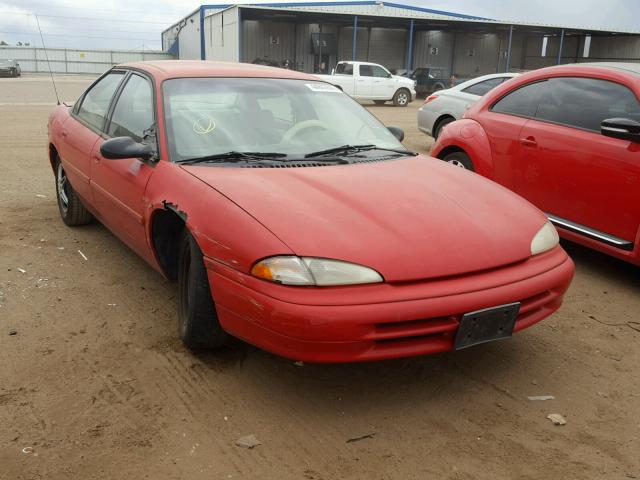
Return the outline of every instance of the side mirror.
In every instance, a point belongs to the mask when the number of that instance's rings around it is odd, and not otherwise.
[[[105,141],[100,148],[101,155],[107,159],[117,159],[136,158],[144,160],[148,160],[154,156],[155,150],[152,145],[137,142],[130,137],[116,137]]]
[[[387,128],[399,141],[403,141],[404,137],[404,132],[402,128],[395,126],[388,126]]]
[[[601,122],[601,134],[605,136],[635,142],[640,142],[640,123],[631,119],[623,118],[613,118],[609,119],[606,119]]]

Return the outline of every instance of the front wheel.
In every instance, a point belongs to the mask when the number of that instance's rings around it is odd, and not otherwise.
[[[196,242],[187,229],[184,229],[180,242],[178,273],[178,313],[179,335],[184,345],[191,349],[216,348],[224,345],[229,341],[229,336],[222,328],[218,320],[214,302],[212,296],[202,252]]]
[[[67,177],[66,172],[61,162],[57,159],[56,166],[56,193],[59,210],[60,215],[64,223],[68,226],[77,226],[87,224],[91,222],[93,218],[92,214],[85,208],[77,194],[71,185]]]
[[[443,158],[444,161],[460,168],[463,168],[472,171],[474,171],[473,163],[470,158],[466,153],[462,152],[455,152],[447,155]]]
[[[411,95],[408,90],[404,89],[399,89],[395,94],[393,98],[393,102],[395,106],[406,107],[410,103],[411,99]]]

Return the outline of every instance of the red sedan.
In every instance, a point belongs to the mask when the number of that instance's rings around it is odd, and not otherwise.
[[[559,307],[575,266],[558,244],[557,232],[540,211],[521,198],[483,178],[404,149],[401,129],[385,126],[338,89],[311,76],[287,70],[251,65],[200,62],[166,61],[124,65],[111,70],[93,83],[72,108],[58,106],[49,119],[50,160],[56,179],[60,214],[67,225],[80,225],[97,218],[165,277],[178,283],[178,321],[180,338],[191,348],[221,346],[231,335],[291,359],[321,362],[374,360],[446,351],[504,338],[545,318]]]
[[[546,213],[563,237],[640,266],[640,102],[640,64],[603,63],[574,65],[546,68],[528,73],[497,87],[466,112],[465,118],[448,126],[431,151],[431,155],[477,172],[501,184],[526,198]]]

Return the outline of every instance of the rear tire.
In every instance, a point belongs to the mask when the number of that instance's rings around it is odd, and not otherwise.
[[[229,336],[222,328],[219,322],[212,296],[202,252],[189,231],[185,228],[180,239],[178,273],[178,313],[179,335],[185,346],[192,349],[216,348],[225,345],[229,340]]]
[[[456,120],[452,117],[445,117],[437,123],[433,131],[433,139],[437,139],[444,127]]]
[[[58,159],[56,162],[56,193],[59,211],[63,222],[68,226],[76,226],[88,224],[93,220],[92,214],[85,208],[77,194],[69,182],[62,164]]]
[[[473,163],[470,158],[466,153],[460,151],[458,152],[451,153],[445,156],[443,160],[446,162],[456,166],[462,168],[472,171],[474,171]]]
[[[398,107],[406,107],[411,101],[411,94],[407,89],[401,88],[394,94],[393,101],[394,105]]]

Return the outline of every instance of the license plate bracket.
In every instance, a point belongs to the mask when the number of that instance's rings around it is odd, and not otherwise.
[[[520,308],[520,302],[512,303],[471,312],[463,315],[455,338],[454,346],[455,350],[459,350],[481,344],[511,337]]]

